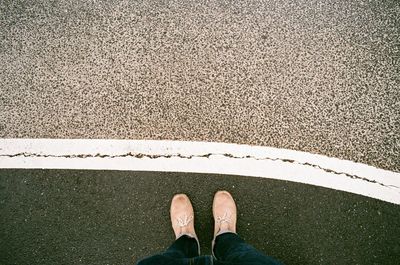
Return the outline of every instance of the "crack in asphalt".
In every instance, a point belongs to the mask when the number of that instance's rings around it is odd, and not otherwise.
[[[141,159],[144,158],[156,159],[159,158],[174,158],[174,157],[186,159],[199,158],[209,158],[212,156],[222,156],[235,159],[252,159],[260,161],[266,160],[273,161],[280,161],[285,163],[300,164],[298,165],[309,166],[324,171],[328,173],[332,173],[338,175],[343,175],[353,179],[357,179],[380,185],[386,187],[391,188],[395,188],[400,189],[400,187],[393,185],[387,185],[380,182],[363,177],[357,175],[344,172],[340,172],[327,168],[322,167],[318,165],[313,164],[306,162],[301,162],[294,160],[290,159],[278,158],[274,158],[266,157],[260,158],[248,155],[246,156],[236,156],[232,154],[226,153],[209,153],[201,155],[185,155],[179,154],[159,155],[155,155],[129,152],[124,154],[116,155],[111,155],[96,153],[98,154],[84,154],[62,155],[50,155],[35,153],[21,152],[23,153],[11,154],[10,155],[4,154],[0,155],[0,157],[10,157],[10,158],[22,156],[24,157],[65,158],[110,158],[133,157]]]

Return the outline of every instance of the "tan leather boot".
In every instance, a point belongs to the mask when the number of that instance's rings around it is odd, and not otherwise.
[[[176,239],[184,235],[194,238],[197,242],[198,248],[198,253],[200,256],[200,246],[199,241],[195,232],[194,223],[194,211],[190,200],[187,195],[183,194],[176,194],[173,198],[171,202],[170,213],[171,222],[175,235]]]
[[[223,233],[229,232],[236,233],[237,211],[236,205],[234,200],[230,193],[226,191],[219,191],[214,195],[213,205],[214,227],[214,238],[219,235]]]

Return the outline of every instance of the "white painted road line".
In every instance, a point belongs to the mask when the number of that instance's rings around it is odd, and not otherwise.
[[[109,140],[87,139],[0,139],[0,168],[31,168],[54,169],[81,169],[184,172],[239,175],[293,181],[354,193],[394,203],[400,204],[400,173],[384,170],[360,163],[303,152],[268,147],[206,142],[166,141],[144,140]]]

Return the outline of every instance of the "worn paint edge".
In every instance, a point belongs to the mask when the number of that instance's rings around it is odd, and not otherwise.
[[[324,187],[358,194],[397,204],[400,204],[400,173],[382,169],[356,162],[298,151],[262,146],[255,146],[224,143],[184,141],[152,140],[79,139],[0,139],[0,168],[80,169],[105,170],[157,171],[166,172],[183,172],[236,175],[267,178],[292,181]]]

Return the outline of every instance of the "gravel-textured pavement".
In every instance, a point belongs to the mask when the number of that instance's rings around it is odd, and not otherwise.
[[[400,2],[396,0],[373,1],[369,0],[334,1],[298,0],[256,1],[65,1],[20,1],[2,0],[0,4],[0,137],[105,138],[201,140],[274,146],[318,153],[361,162],[400,172],[400,43]]]
[[[169,205],[173,194],[182,192],[187,193],[192,200],[196,214],[195,226],[201,242],[202,254],[209,254],[213,230],[211,207],[214,192],[220,189],[230,190],[236,200],[238,208],[238,232],[249,243],[288,264],[367,264],[392,265],[400,263],[400,206],[348,193],[291,182],[245,177],[174,173],[107,171],[47,170],[2,170],[0,173],[0,264],[34,265],[83,264],[131,264],[141,258],[165,249],[174,239],[169,219]]]
[[[313,0],[241,1],[121,1],[107,0],[85,1],[19,1],[1,0],[0,5],[0,138],[96,138],[198,140],[273,146],[317,153],[360,162],[400,172],[400,2],[396,0],[376,0],[324,1]],[[344,192],[290,182],[244,177],[174,173],[107,171],[47,170],[1,170],[0,174],[0,264],[131,264],[140,258],[162,250],[172,242],[173,236],[168,217],[169,202],[174,193],[185,192],[191,197],[196,211],[196,225],[204,254],[209,254],[212,229],[211,203],[214,192],[219,189],[230,190],[238,202],[239,214],[238,231],[243,238],[261,250],[289,264],[400,264],[400,206]]]

